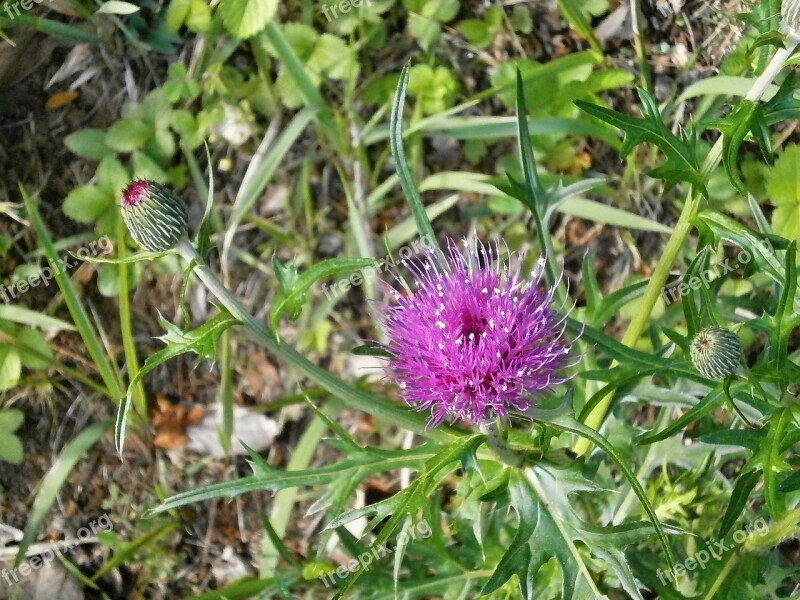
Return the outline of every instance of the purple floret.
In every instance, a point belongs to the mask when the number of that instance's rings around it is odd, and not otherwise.
[[[545,259],[539,259],[530,281],[522,278],[520,272],[522,256],[517,254],[510,260],[499,260],[499,244],[492,248],[474,244],[461,253],[454,242],[449,241],[449,255],[446,265],[432,253],[426,253],[419,261],[404,261],[412,273],[414,290],[405,296],[394,290],[395,303],[386,308],[385,324],[390,339],[388,350],[394,357],[389,366],[406,402],[419,410],[431,410],[428,426],[439,426],[448,415],[479,424],[514,411],[524,411],[532,405],[532,395],[565,380],[556,373],[564,366],[571,345],[562,339],[563,329],[551,306],[555,289],[547,290],[539,286]]]

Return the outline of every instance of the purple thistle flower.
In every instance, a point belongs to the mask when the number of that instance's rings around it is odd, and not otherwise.
[[[416,289],[412,292],[401,279],[409,294],[404,296],[392,289],[395,304],[386,308],[385,324],[390,340],[387,349],[392,355],[389,366],[406,402],[420,410],[431,410],[428,426],[438,426],[450,415],[479,425],[511,411],[524,411],[532,405],[531,396],[565,380],[556,373],[564,366],[571,345],[562,339],[563,329],[551,306],[555,289],[544,290],[539,285],[546,261],[540,258],[529,282],[520,275],[522,254],[511,257],[508,261],[500,259],[499,244],[489,250],[482,244],[467,244],[463,255],[453,241],[448,240],[449,258],[444,259],[429,251],[417,262],[401,261],[413,273]]]

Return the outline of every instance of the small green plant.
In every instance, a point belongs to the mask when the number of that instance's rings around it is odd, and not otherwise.
[[[14,409],[0,410],[0,461],[16,464],[22,463],[24,456],[24,450],[21,441],[14,433],[22,424],[25,417],[21,411]]]

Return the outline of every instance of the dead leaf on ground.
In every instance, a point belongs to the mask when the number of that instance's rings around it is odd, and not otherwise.
[[[200,405],[193,405],[189,408],[179,404],[173,404],[163,395],[158,395],[156,405],[151,414],[152,423],[156,430],[156,434],[153,442],[156,447],[167,450],[177,448],[185,445],[188,439],[186,433],[187,428],[200,423],[205,415],[205,408]]]

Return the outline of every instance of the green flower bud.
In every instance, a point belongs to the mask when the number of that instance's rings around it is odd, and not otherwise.
[[[160,252],[172,249],[186,235],[188,226],[188,214],[183,202],[161,184],[146,180],[137,180],[130,183],[123,191],[121,205],[122,217],[132,237],[142,248],[154,252]]]
[[[726,329],[718,327],[709,327],[700,331],[693,339],[690,348],[691,359],[695,367],[701,374],[710,379],[722,379],[736,372],[741,360],[742,349],[739,337],[734,333]]]

